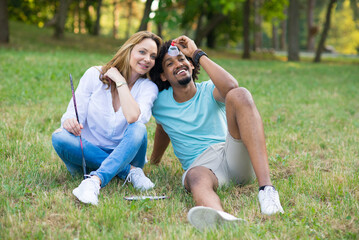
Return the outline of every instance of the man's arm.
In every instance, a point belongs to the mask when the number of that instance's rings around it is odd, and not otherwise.
[[[199,62],[210,78],[213,82],[216,87],[213,94],[216,100],[219,101],[224,102],[227,94],[231,89],[238,87],[238,82],[233,76],[220,66],[208,58],[207,56],[203,55],[199,60]],[[187,56],[193,59],[194,57],[193,55],[198,48],[197,47],[193,40],[185,36],[182,36],[174,40],[178,48]]]
[[[218,101],[224,102],[226,96],[228,92],[234,88],[238,87],[238,83],[237,81],[233,76],[220,66],[211,60],[206,56],[202,56],[199,61],[199,62],[204,70],[205,70],[212,81],[214,83],[215,87],[213,94],[214,98]]]
[[[166,132],[165,132],[160,124],[157,124],[154,140],[154,144],[152,153],[151,158],[150,160],[151,164],[158,165],[160,162],[162,157],[170,142],[170,140]]]

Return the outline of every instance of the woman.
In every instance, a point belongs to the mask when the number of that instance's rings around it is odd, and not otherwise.
[[[79,136],[82,136],[84,155],[87,167],[93,171],[81,183],[72,193],[83,203],[98,204],[98,196],[100,188],[106,186],[113,177],[117,175],[122,179],[131,182],[136,189],[145,190],[153,188],[154,184],[144,174],[142,169],[146,160],[147,134],[145,124],[150,120],[153,101],[157,98],[158,88],[147,77],[150,70],[154,65],[162,41],[157,35],[144,31],[137,33],[130,37],[118,51],[111,61],[104,66],[92,67],[86,71],[80,81],[75,93],[80,123],[77,122],[73,103],[71,99],[66,112],[61,118],[61,128],[55,131],[52,136],[53,147],[66,166],[69,172],[73,175],[82,171],[82,157]]]

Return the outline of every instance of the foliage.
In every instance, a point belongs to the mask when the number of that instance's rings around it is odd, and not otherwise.
[[[336,51],[345,54],[359,54],[359,29],[356,28],[356,25],[353,19],[353,12],[350,6],[350,0],[345,0],[340,9],[335,11],[332,18],[331,27],[327,43],[335,48]]]
[[[181,34],[186,34],[194,38],[204,32],[212,20],[224,15],[226,19],[219,24],[205,37],[216,42],[219,47],[229,47],[236,48],[241,46],[243,28],[242,24],[243,20],[242,11],[243,0],[158,0],[158,8],[152,9],[150,30],[156,32],[156,25],[161,24],[164,38],[169,39],[176,37]],[[352,14],[349,0],[338,1],[338,5],[332,21],[332,29],[328,38],[327,43],[334,46],[338,52],[356,54],[358,46],[359,23],[354,24],[353,20],[349,19]],[[42,0],[13,0],[8,2],[9,17],[13,20],[17,20],[42,27],[54,17],[59,1],[53,0],[48,1]],[[98,0],[79,0],[71,2],[66,27],[67,31],[79,33],[89,33],[93,32]],[[119,38],[125,38],[128,33],[132,34],[136,31],[141,20],[145,1],[133,0],[116,0],[120,6],[120,14],[118,34]],[[288,0],[261,0],[263,4],[260,11],[263,18],[262,26],[263,42],[263,48],[271,47],[270,40],[272,36],[272,24],[277,24],[288,17],[282,11],[288,6]],[[101,22],[101,35],[112,35],[114,22],[113,14],[114,10],[114,0],[103,0]],[[300,0],[300,33],[300,45],[303,50],[307,42],[306,29],[306,0]],[[319,28],[323,25],[324,13],[326,9],[326,1],[316,1],[315,12],[315,21]],[[316,40],[319,41],[319,33]]]
[[[263,6],[261,10],[261,14],[263,15],[266,20],[270,21],[274,18],[278,19],[279,20],[284,20],[286,17],[285,13],[284,15],[284,10],[288,7],[289,1],[290,0],[271,0],[269,1],[264,1]]]
[[[176,2],[171,0],[159,0],[158,7],[154,12],[155,14],[153,21],[157,24],[162,24],[166,26],[164,27],[170,29],[177,28],[181,18],[181,9],[180,5]]]
[[[57,0],[51,0],[49,1],[45,0],[12,0],[8,2],[8,9],[9,19],[16,20],[31,24],[35,24],[39,26],[39,27],[43,27],[46,22],[54,16],[57,5]]]
[[[220,188],[218,192],[225,210],[248,221],[247,225],[227,226],[214,231],[198,232],[188,223],[186,214],[193,205],[192,196],[181,187],[182,170],[170,147],[166,152],[160,167],[146,165],[145,172],[156,184],[156,188],[146,193],[153,195],[169,195],[170,199],[159,201],[144,201],[130,202],[123,200],[124,196],[141,195],[128,184],[122,187],[123,180],[115,179],[101,191],[99,207],[85,205],[76,201],[71,192],[81,182],[81,177],[71,177],[51,146],[51,133],[58,127],[61,116],[65,110],[71,95],[68,73],[72,73],[76,86],[83,72],[90,66],[104,63],[114,54],[109,50],[118,47],[118,42],[103,38],[72,35],[67,45],[56,46],[50,31],[11,23],[13,42],[9,46],[0,48],[0,110],[2,117],[0,124],[0,217],[0,239],[359,239],[359,192],[358,185],[359,171],[358,152],[359,132],[359,103],[356,98],[359,90],[358,73],[358,59],[347,65],[343,59],[324,60],[321,64],[303,63],[288,63],[284,61],[241,61],[237,54],[213,59],[238,79],[240,85],[250,90],[255,100],[264,122],[272,180],[279,192],[285,214],[268,217],[261,215],[257,199],[258,183],[241,187],[231,186]],[[156,122],[152,118],[148,126],[148,157],[151,153]],[[95,51],[93,46],[100,41],[104,43]],[[212,52],[211,56],[222,56],[221,53]],[[200,81],[208,79],[202,72]]]

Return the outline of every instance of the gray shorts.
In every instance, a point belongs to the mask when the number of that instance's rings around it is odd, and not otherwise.
[[[203,166],[211,170],[215,175],[217,177],[219,186],[228,184],[233,181],[238,184],[245,184],[250,182],[255,179],[255,174],[253,168],[247,149],[241,140],[234,139],[228,132],[225,142],[212,145],[207,149],[200,155],[199,155],[185,172],[182,177],[182,183],[184,186],[184,180],[188,171],[192,168],[198,166]]]

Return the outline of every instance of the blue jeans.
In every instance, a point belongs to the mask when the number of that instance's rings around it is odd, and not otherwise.
[[[101,180],[101,187],[106,186],[113,177],[117,175],[122,179],[125,179],[130,170],[130,165],[141,168],[144,166],[147,146],[147,133],[145,125],[139,122],[134,122],[136,123],[129,124],[119,145],[114,149],[109,149],[98,147],[82,138],[84,155],[86,163],[87,170],[94,170],[89,174],[98,176]],[[55,150],[66,166],[69,172],[73,175],[82,172],[82,155],[79,137],[76,136],[64,129],[59,129],[52,134],[52,143]]]

